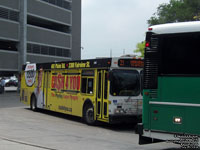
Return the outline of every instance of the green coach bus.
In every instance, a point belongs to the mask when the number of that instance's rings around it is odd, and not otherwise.
[[[146,41],[144,69],[143,111],[142,123],[138,124],[139,140],[139,144],[144,144],[162,141],[169,141],[183,145],[189,143],[193,143],[193,145],[189,147],[197,146],[200,134],[200,21],[193,22],[173,23],[168,24],[158,25],[149,27],[146,37]]]

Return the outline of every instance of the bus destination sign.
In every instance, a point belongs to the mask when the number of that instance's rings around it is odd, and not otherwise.
[[[118,66],[121,67],[128,67],[143,68],[144,66],[144,61],[141,59],[119,59],[118,62]]]

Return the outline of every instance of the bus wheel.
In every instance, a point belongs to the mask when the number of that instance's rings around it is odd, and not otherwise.
[[[37,110],[36,97],[34,96],[31,97],[30,109],[34,111],[36,111]]]
[[[84,121],[89,125],[94,125],[95,124],[94,113],[94,108],[90,105],[86,105],[84,108]]]

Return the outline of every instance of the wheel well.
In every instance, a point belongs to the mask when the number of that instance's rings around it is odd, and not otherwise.
[[[87,99],[84,103],[82,111],[82,114],[84,114],[85,107],[89,105],[93,107],[94,107],[90,99]]]

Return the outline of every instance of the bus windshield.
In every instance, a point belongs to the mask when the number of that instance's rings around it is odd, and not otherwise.
[[[112,77],[109,79],[111,80],[110,85],[110,91],[111,95],[116,96],[138,96],[140,93],[140,75],[138,71],[136,70],[118,70],[114,69],[116,70],[112,70]]]

